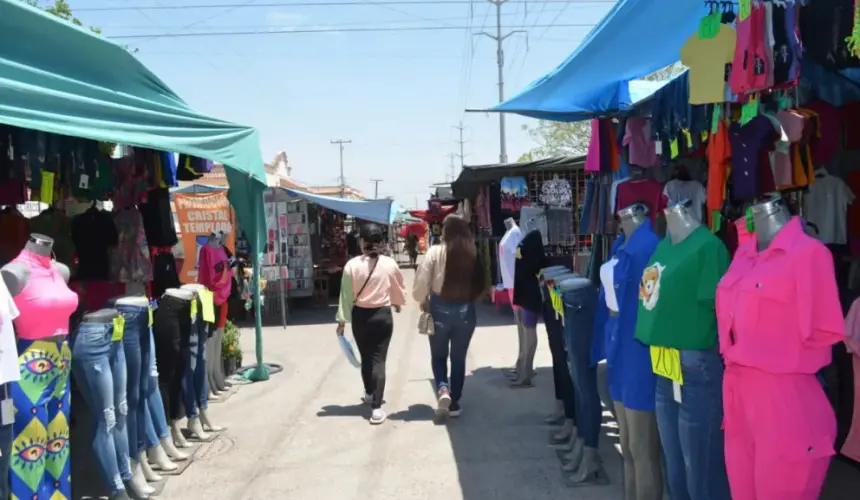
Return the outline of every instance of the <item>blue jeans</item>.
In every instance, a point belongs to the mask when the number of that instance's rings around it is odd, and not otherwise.
[[[551,353],[555,400],[563,402],[565,417],[569,419],[576,419],[576,409],[575,392],[568,363],[568,354],[566,350],[564,337],[565,333],[562,319],[556,316],[556,312],[552,307],[549,294],[546,285],[542,285],[543,289],[543,316],[549,345]]]
[[[202,319],[202,314],[198,313],[197,317],[191,324],[188,359],[182,383],[183,391],[183,401],[186,411],[186,418],[198,418],[198,407],[206,410],[208,403],[208,385],[206,381],[205,344],[208,334],[206,324]]]
[[[143,383],[149,373],[149,358],[151,354],[151,346],[148,331],[148,309],[143,307],[120,305],[114,307],[121,313],[125,320],[123,341],[122,341],[127,367],[128,435],[129,449],[133,459],[137,460],[139,454],[142,449],[140,436],[144,428],[146,408],[142,401],[143,391]]]
[[[92,444],[95,456],[111,495],[124,489],[123,481],[131,480],[127,419],[128,412],[126,362],[122,341],[112,341],[113,324],[83,323],[78,328],[72,347],[72,370],[81,393],[90,411],[93,422]]]
[[[725,465],[723,432],[721,428],[723,414],[722,387],[724,368],[721,357],[715,348],[707,351],[689,350],[680,351],[683,384],[681,388],[681,403],[675,402],[672,380],[658,376],[656,388],[656,414],[660,437],[665,457],[668,485],[672,500],[727,500],[731,498]]]
[[[143,441],[142,445],[146,450],[160,444],[160,440],[169,437],[170,433],[158,384],[158,375],[154,353],[151,351],[147,368],[146,375],[142,381],[143,394],[146,411],[144,415],[144,432],[142,433]],[[150,346],[154,346],[153,331],[150,327],[149,332]]]
[[[12,453],[13,431],[13,426],[14,420],[7,422],[0,421],[0,499],[6,499],[10,498],[9,483],[9,476],[10,458]],[[0,401],[12,398],[9,384],[0,385]]]
[[[584,446],[597,449],[602,420],[602,409],[597,384],[597,366],[591,362],[591,347],[598,296],[598,289],[592,285],[562,292],[562,299],[564,307],[564,336],[572,380],[575,392],[577,423],[579,435],[583,440]]]
[[[443,387],[449,387],[451,397],[454,402],[459,402],[462,395],[466,370],[466,357],[469,345],[476,326],[476,315],[474,303],[458,303],[446,301],[435,295],[430,298],[430,312],[434,321],[434,335],[429,336],[431,355],[431,364],[437,391]],[[451,361],[450,382],[448,375],[448,364],[449,352]]]

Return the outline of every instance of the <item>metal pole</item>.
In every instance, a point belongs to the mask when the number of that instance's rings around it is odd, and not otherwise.
[[[280,214],[278,211],[278,203],[276,202],[274,206],[275,209],[277,241],[278,249],[275,254],[287,259],[287,264],[285,267],[283,261],[278,262],[278,276],[280,303],[282,322],[282,327],[286,330],[286,297],[289,287],[287,285],[289,281],[289,252],[285,255],[279,253],[282,249]],[[285,279],[282,275],[281,270],[284,266],[287,270],[287,275]],[[288,225],[286,219],[288,216],[289,210],[284,213],[285,223],[284,230]],[[288,200],[287,204],[291,203]]]
[[[378,189],[379,183],[383,181],[382,179],[371,179],[371,183],[372,182],[375,184],[374,193],[374,199],[378,199]]]
[[[343,159],[344,149],[344,144],[351,144],[352,140],[333,140],[329,142],[332,144],[337,144],[339,147],[340,171],[340,175],[339,179],[340,183],[340,197],[345,199],[345,190],[344,163]]]

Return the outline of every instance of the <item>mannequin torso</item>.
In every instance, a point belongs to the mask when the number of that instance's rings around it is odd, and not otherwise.
[[[26,285],[29,277],[29,269],[25,264],[18,262],[11,262],[0,269],[0,273],[10,293],[13,297],[19,294]],[[33,233],[23,249],[43,257],[52,257],[53,239],[43,235]],[[68,267],[56,260],[51,263],[60,274],[67,284],[70,277],[70,271]]]
[[[589,279],[579,276],[572,276],[570,277],[566,277],[558,281],[558,286],[559,290],[563,293],[567,291],[576,290],[584,288],[593,285]]]
[[[668,233],[673,244],[677,244],[684,240],[697,228],[702,225],[695,217],[692,212],[692,201],[685,199],[665,209],[664,211],[666,218]]]
[[[791,220],[791,215],[785,202],[781,197],[777,196],[759,204],[755,205],[751,208],[753,215],[757,245],[759,251],[766,249],[770,243],[784,226]]]
[[[110,308],[106,308],[84,314],[82,321],[84,323],[111,323],[119,314],[118,310]]]
[[[140,296],[132,295],[130,296],[125,296],[113,299],[111,302],[116,305],[139,307],[145,307],[149,306],[149,300],[144,296]]]
[[[643,205],[637,203],[621,209],[617,212],[618,217],[619,217],[622,229],[625,235],[625,246],[635,231],[648,217],[648,209]]]
[[[168,288],[164,293],[164,295],[176,298],[187,301],[190,301],[196,297],[196,293],[189,290],[185,290],[176,288]]]

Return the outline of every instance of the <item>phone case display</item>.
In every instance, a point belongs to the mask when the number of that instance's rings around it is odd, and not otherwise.
[[[281,246],[282,255],[288,270],[288,284],[289,296],[294,297],[311,295],[313,291],[313,262],[311,250],[310,228],[307,201],[298,201],[300,202],[286,204],[286,228],[281,229],[284,236]]]
[[[283,279],[287,280],[288,272],[288,260],[287,255],[288,239],[286,234],[287,216],[287,202],[265,202],[266,210],[265,214],[267,231],[266,251],[261,269],[261,278],[273,282]]]

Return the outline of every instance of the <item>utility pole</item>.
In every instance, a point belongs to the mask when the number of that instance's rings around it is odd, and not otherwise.
[[[345,199],[345,188],[346,186],[344,174],[344,164],[343,160],[344,146],[346,144],[351,144],[352,140],[342,140],[332,140],[330,144],[336,144],[339,146],[340,168],[340,175],[339,179],[340,183],[340,197]]]
[[[455,163],[454,159],[456,155],[454,153],[450,153],[449,155],[450,163],[450,172],[451,180],[452,184],[456,179],[455,170]]]
[[[464,164],[464,160],[465,156],[464,149],[465,139],[464,141],[463,133],[465,128],[462,121],[458,124],[460,125],[453,127],[459,131],[459,140],[457,141],[459,144],[459,151],[460,167],[462,171]]]
[[[498,89],[500,103],[504,101],[504,55],[503,42],[512,35],[518,33],[528,33],[523,30],[514,30],[502,35],[501,16],[502,5],[508,0],[487,0],[496,7],[496,35],[485,32],[478,33],[475,35],[484,35],[496,41],[497,47]],[[498,113],[499,117],[500,145],[500,163],[507,163],[505,123],[505,113]]]
[[[374,191],[374,199],[378,199],[378,187],[379,183],[384,181],[381,179],[370,179],[370,181],[374,183],[375,186]]]

